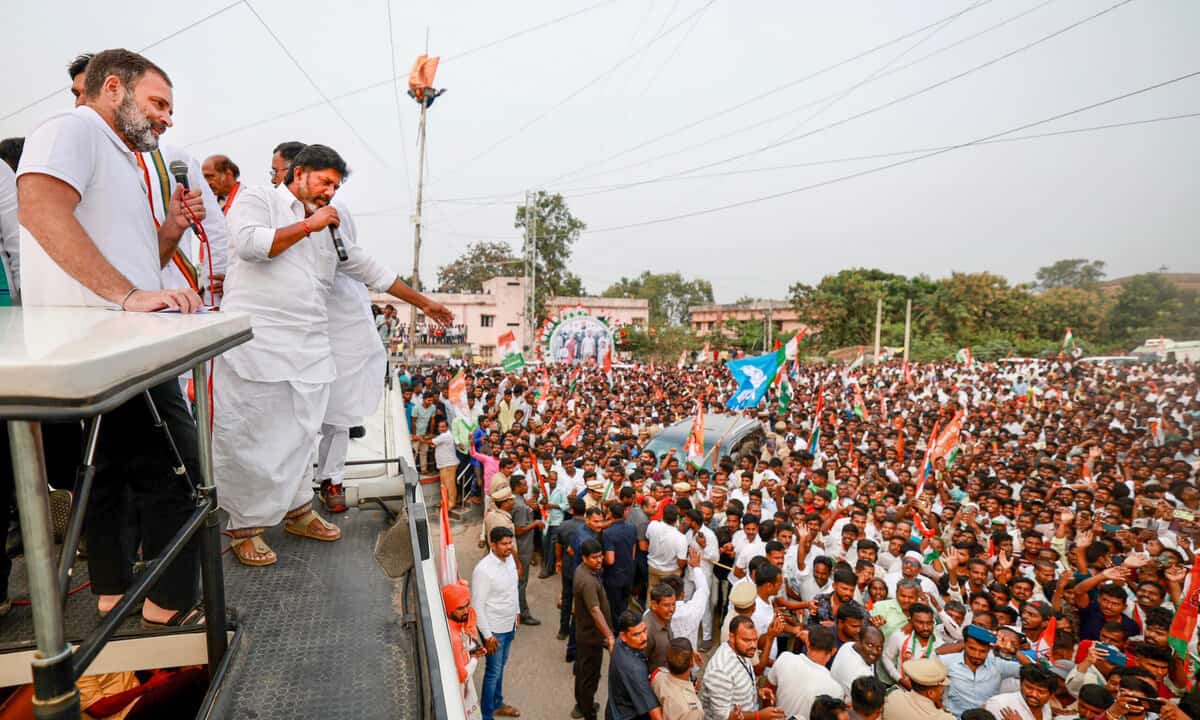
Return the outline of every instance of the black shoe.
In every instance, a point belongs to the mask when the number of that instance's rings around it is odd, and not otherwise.
[[[575,661],[575,657],[569,654],[568,653],[565,657],[565,662],[569,663],[573,663]]]
[[[566,640],[568,638],[568,634],[569,633],[560,631],[557,635],[557,640],[562,641]]]
[[[366,431],[365,427],[360,425],[361,426],[353,426],[349,428],[349,439],[359,439],[365,437]]]
[[[542,622],[535,617],[531,616],[524,616],[520,618],[520,625],[539,626]]]
[[[544,579],[552,576],[555,574],[552,572],[542,572],[537,575],[538,579]]]

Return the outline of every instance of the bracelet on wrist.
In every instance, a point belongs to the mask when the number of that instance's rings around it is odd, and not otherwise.
[[[138,288],[132,287],[124,296],[121,301],[120,306],[121,310],[125,310],[128,299],[136,292],[138,291]]]
[[[306,237],[310,236],[312,231],[306,220],[302,220],[301,223],[304,229]]]

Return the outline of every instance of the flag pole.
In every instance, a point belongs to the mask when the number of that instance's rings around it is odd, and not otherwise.
[[[903,361],[907,364],[909,360],[910,342],[911,318],[911,313],[912,303],[910,298],[906,302],[905,326],[904,337],[904,346]]]
[[[883,299],[881,297],[877,299],[877,308],[875,324],[873,360],[873,364],[878,364],[880,361],[881,339],[881,327],[883,304]]]

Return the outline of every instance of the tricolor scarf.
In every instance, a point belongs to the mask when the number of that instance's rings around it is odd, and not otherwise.
[[[171,191],[170,176],[160,150],[156,149],[147,153],[135,153],[139,167],[142,171],[147,191],[147,195],[152,217],[157,230],[168,216]],[[194,292],[201,293],[198,269],[181,249],[177,248],[170,261],[182,275]],[[144,156],[148,156],[154,168],[157,183],[153,183]]]

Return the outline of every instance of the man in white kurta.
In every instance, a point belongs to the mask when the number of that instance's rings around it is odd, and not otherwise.
[[[383,395],[387,355],[379,341],[366,284],[339,269],[335,276],[328,306],[330,343],[334,359],[336,376],[320,431],[317,478],[321,481],[320,493],[327,509],[333,513],[346,510],[343,482],[350,437],[349,428],[362,424],[364,418],[374,413]],[[347,248],[357,245],[355,226],[347,211],[338,205],[339,214],[342,220],[339,230]]]
[[[339,263],[329,228],[341,221],[339,211],[329,204],[346,173],[344,161],[330,148],[310,144],[296,158],[284,184],[275,188],[243,188],[229,214],[230,244],[235,255],[225,285],[224,310],[250,313],[255,339],[219,357],[214,370],[214,472],[221,506],[228,512],[234,552],[242,563],[260,566],[276,563],[277,557],[260,537],[263,531],[285,519],[287,532],[322,541],[338,540],[340,531],[312,511],[312,482],[318,432],[326,413],[330,388],[337,375],[330,340],[328,307],[338,269],[372,288],[418,305],[434,320],[443,323],[452,317],[446,309],[408,287],[354,244],[347,244],[348,259]]]

